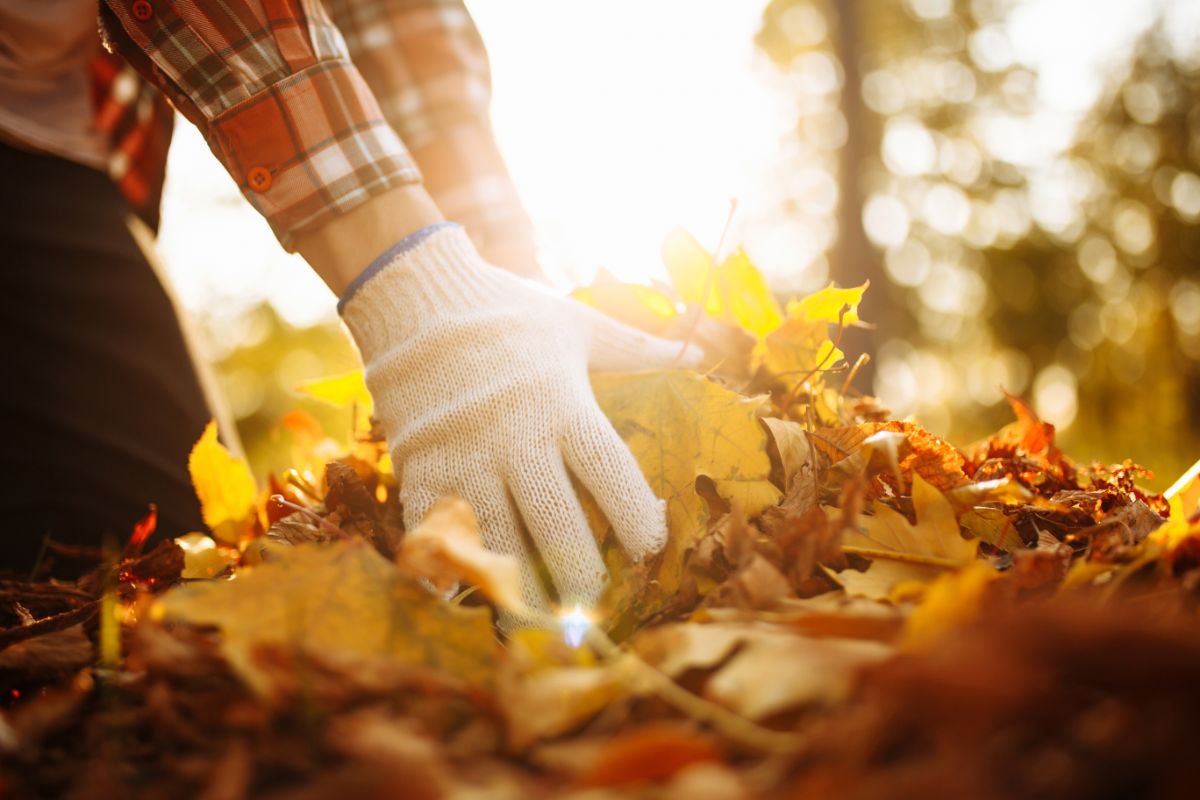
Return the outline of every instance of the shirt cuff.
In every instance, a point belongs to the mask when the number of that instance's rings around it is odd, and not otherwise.
[[[319,61],[216,115],[207,133],[210,147],[226,167],[249,202],[265,217],[283,246],[291,252],[299,235],[321,227],[333,218],[396,186],[421,182],[421,174],[402,142],[385,120],[374,97],[356,68],[346,60]]]

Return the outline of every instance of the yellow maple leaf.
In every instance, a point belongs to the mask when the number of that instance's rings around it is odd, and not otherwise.
[[[840,318],[843,325],[849,325],[859,322],[858,309],[869,282],[865,282],[861,286],[848,288],[837,288],[832,284],[819,291],[800,299],[790,301],[787,306],[787,314],[789,318],[811,321],[822,321],[832,324],[837,324]],[[849,307],[843,316],[842,307]]]
[[[593,375],[592,383],[598,403],[632,451],[655,494],[667,501],[670,535],[654,591],[668,597],[679,588],[684,553],[707,530],[708,506],[695,490],[697,477],[711,477],[721,497],[738,499],[746,516],[753,517],[778,502],[781,493],[768,480],[771,467],[766,449],[767,433],[758,420],[763,400],[747,398],[722,387],[707,378],[685,370]],[[654,598],[642,598],[651,606]],[[619,554],[619,546],[608,549]]]
[[[874,570],[886,575],[883,581],[872,580],[874,594],[886,588],[889,592],[903,581],[927,581],[939,571],[962,567],[973,562],[978,550],[978,540],[967,540],[962,537],[953,507],[947,498],[918,474],[914,473],[912,497],[918,523],[914,526],[903,515],[887,506],[876,503],[874,515],[859,517],[857,529],[849,529],[844,533],[843,543],[845,551],[873,559],[873,563],[867,571],[868,576]],[[836,576],[850,592],[847,581],[853,582],[859,577],[844,571]]]
[[[713,269],[713,257],[686,231],[677,228],[663,241],[662,256],[673,286],[681,299],[690,304],[703,304],[705,313],[719,320],[735,323],[757,337],[764,336],[782,323],[783,315],[762,274],[753,266],[744,252],[740,250]]]
[[[874,515],[858,519],[861,529],[847,531],[843,540],[846,546],[867,549],[877,554],[872,557],[950,567],[962,566],[974,559],[979,541],[966,540],[961,535],[953,507],[943,494],[917,474],[913,475],[912,499],[918,522],[914,526],[901,514],[885,505],[876,504]]]
[[[590,286],[577,289],[572,292],[572,297],[618,320],[655,335],[663,335],[677,315],[674,301],[663,292],[652,287],[621,282],[606,270],[600,269]]]
[[[215,421],[210,421],[189,454],[188,468],[201,508],[202,516],[215,538],[223,542],[235,544],[252,530],[256,517],[255,502],[258,495],[256,484],[245,461],[234,456],[217,440],[217,429]]]
[[[1191,521],[1200,511],[1200,459],[1178,479],[1164,494],[1169,506],[1169,519],[1151,535],[1151,541],[1172,548],[1191,536],[1200,534],[1200,520]]]
[[[809,296],[788,302],[786,319],[778,327],[767,334],[756,354],[756,361],[790,388],[805,380],[819,385],[821,372],[832,368],[844,359],[845,355],[830,337],[830,326],[838,324],[840,315],[843,325],[859,322],[857,309],[868,284],[861,286],[848,289],[841,289],[830,286]],[[848,308],[845,314],[840,314],[844,307]]]
[[[160,597],[151,613],[154,618],[220,628],[222,653],[236,672],[258,694],[269,696],[274,692],[270,673],[261,667],[254,656],[263,647],[277,647],[304,654],[400,660],[433,668],[481,685],[489,684],[500,656],[487,609],[455,607],[439,599],[361,541],[304,545],[273,552],[273,560],[240,573],[234,581],[201,581],[174,588]]]

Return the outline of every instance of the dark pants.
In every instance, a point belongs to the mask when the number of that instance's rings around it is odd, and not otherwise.
[[[210,415],[170,300],[127,227],[129,207],[105,174],[61,159],[29,153],[0,143],[0,374],[0,569],[30,570],[46,536],[65,543],[98,545],[107,532],[123,543],[150,503],[158,504],[160,536],[204,529],[187,472],[187,455]]]

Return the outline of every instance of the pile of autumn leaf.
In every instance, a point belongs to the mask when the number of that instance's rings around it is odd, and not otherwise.
[[[368,397],[357,374],[313,382],[303,392],[354,409],[355,443],[340,453],[310,417],[297,411],[283,421],[296,443],[295,468],[261,488],[208,428],[189,464],[209,529],[146,549],[154,515],[78,582],[0,583],[0,691],[0,796],[272,798],[626,796],[1036,797],[1195,796],[1200,735],[1200,628],[1194,615],[1200,581],[1200,463],[1163,497],[1138,489],[1139,466],[1078,466],[1057,449],[1053,429],[1013,396],[1015,423],[962,451],[855,392],[840,344],[866,288],[828,289],[780,308],[742,252],[718,264],[682,232],[664,246],[671,286],[632,286],[603,275],[577,298],[652,333],[691,337],[721,362],[710,376],[680,370],[593,376],[595,395],[668,508],[671,543],[653,562],[629,565],[591,498],[583,496],[613,579],[588,632],[556,623],[500,633],[493,612],[518,605],[513,564],[484,550],[469,507],[449,500],[414,530],[404,532],[386,448],[370,428]]]

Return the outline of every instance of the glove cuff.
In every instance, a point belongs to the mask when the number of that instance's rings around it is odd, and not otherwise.
[[[402,240],[372,262],[350,285],[338,302],[338,310],[366,358],[372,352],[406,340],[419,329],[424,319],[444,309],[469,308],[483,304],[497,290],[496,270],[483,261],[463,228],[454,222],[442,222],[421,229]]]

